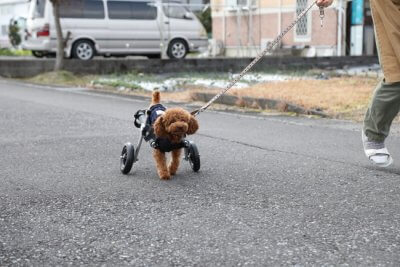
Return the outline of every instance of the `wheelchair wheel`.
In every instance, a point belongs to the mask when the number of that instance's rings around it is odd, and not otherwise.
[[[123,148],[121,153],[120,160],[120,169],[123,174],[128,174],[130,171],[134,162],[134,157],[135,153],[134,150],[134,146],[130,143],[126,143]]]
[[[189,147],[185,149],[186,154],[187,152],[187,157],[190,165],[193,171],[195,172],[199,171],[200,167],[200,156],[197,147],[194,143],[190,142],[190,143]]]

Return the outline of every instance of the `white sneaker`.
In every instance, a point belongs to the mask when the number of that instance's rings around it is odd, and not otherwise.
[[[384,142],[369,141],[367,137],[364,132],[363,130],[362,133],[362,140],[365,154],[372,163],[377,166],[382,167],[386,167],[390,166],[393,162],[393,160],[390,154],[385,146]]]

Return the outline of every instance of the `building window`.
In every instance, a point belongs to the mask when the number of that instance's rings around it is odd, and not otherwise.
[[[257,7],[257,0],[226,0],[226,4],[227,6],[232,8],[233,6],[234,8],[241,7]]]
[[[296,26],[295,34],[297,36],[295,37],[296,41],[306,41],[310,39],[310,19],[309,14],[307,14],[300,19]],[[296,0],[296,16],[299,16],[307,7],[308,0]]]

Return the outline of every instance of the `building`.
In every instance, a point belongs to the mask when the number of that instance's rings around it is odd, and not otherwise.
[[[336,0],[333,5],[324,11],[323,27],[321,27],[320,12],[316,6],[287,34],[273,52],[275,54],[286,54],[306,56],[331,56],[376,54],[371,14],[368,0]],[[301,0],[211,0],[212,13],[213,45],[221,50],[223,55],[235,57],[254,57],[265,48],[268,43],[273,40],[305,9],[310,5],[313,1]]]
[[[22,18],[26,18],[28,15],[30,0],[0,0],[0,48],[7,48],[11,46],[9,42],[8,34],[8,30],[9,24],[11,19]]]

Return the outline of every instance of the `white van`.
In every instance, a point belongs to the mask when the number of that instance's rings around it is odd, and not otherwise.
[[[170,58],[183,59],[188,52],[198,51],[207,48],[208,44],[207,34],[203,26],[194,14],[179,2],[163,2],[159,1],[151,2],[144,0],[69,0],[60,2],[60,11],[61,23],[64,39],[69,31],[70,33],[66,44],[65,55],[83,60],[89,60],[95,55],[114,56],[137,55],[144,55],[150,58],[159,58],[164,46],[167,54]],[[41,57],[56,53],[57,41],[52,6],[50,0],[32,0],[27,23],[27,35],[22,45],[24,49],[32,51],[34,56]]]

